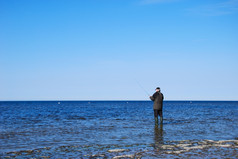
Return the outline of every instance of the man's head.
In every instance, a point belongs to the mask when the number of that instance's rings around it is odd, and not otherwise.
[[[160,87],[158,87],[154,90],[156,90],[156,92],[160,92]]]

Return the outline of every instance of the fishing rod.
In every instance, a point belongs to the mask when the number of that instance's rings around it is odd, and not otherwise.
[[[151,95],[148,93],[148,90],[147,92],[145,88],[144,90],[144,87],[140,84],[138,80],[135,79],[135,80],[141,89],[149,96]]]

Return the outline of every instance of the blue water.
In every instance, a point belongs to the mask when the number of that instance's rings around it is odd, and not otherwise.
[[[6,152],[33,149],[49,146],[92,145],[101,144],[99,145],[115,144],[119,145],[132,144],[151,144],[157,142],[163,143],[164,142],[180,140],[199,140],[203,139],[220,140],[238,139],[238,102],[211,102],[207,101],[201,102],[177,101],[164,101],[164,125],[155,131],[153,112],[153,103],[149,101],[61,101],[60,104],[56,101],[33,101],[31,102],[0,102],[0,152]]]

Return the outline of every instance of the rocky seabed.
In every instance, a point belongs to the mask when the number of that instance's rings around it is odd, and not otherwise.
[[[88,159],[86,158],[94,159],[109,158],[113,159],[130,158],[134,158],[138,159],[143,158],[228,158],[226,159],[234,158],[238,158],[238,140],[221,140],[217,141],[211,140],[204,140],[200,141],[192,140],[182,140],[180,141],[172,141],[161,143],[145,144],[123,145],[87,145],[81,146],[77,145],[71,146],[49,147],[40,148],[38,149],[7,152],[0,154],[0,158],[14,158],[18,159],[25,158],[38,159],[42,158],[43,159],[54,158],[58,159],[69,158],[77,158]]]

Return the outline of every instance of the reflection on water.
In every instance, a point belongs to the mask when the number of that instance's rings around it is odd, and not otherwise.
[[[164,130],[163,129],[163,124],[159,124],[161,125],[155,125],[154,128],[154,138],[155,148],[157,148],[163,144],[164,144],[163,137]]]

